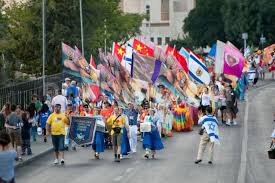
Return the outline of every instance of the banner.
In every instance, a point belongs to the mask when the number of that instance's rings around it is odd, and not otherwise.
[[[71,126],[70,124],[69,138],[75,142],[76,144],[81,145],[91,143],[93,143],[95,133],[96,129],[96,119],[98,118],[92,117],[84,117],[72,116],[70,120]]]
[[[263,61],[266,63],[271,64],[272,58],[272,57],[271,53],[274,53],[275,48],[275,44],[274,44],[272,45],[271,45],[265,48],[263,54]]]
[[[224,48],[224,74],[234,75],[235,76],[239,78],[241,78],[242,72],[244,65],[245,60],[244,57],[240,51],[233,47],[229,45],[225,45]]]

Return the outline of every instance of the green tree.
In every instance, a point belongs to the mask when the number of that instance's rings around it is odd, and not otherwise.
[[[196,47],[211,45],[218,39],[224,41],[225,39],[223,18],[221,8],[224,2],[223,0],[197,0],[196,3],[196,7],[192,10],[190,12],[188,16],[184,21],[183,31],[188,34],[193,41],[194,46],[198,46]]]
[[[13,70],[21,69],[24,72],[32,74],[41,75],[42,55],[42,0],[31,0],[24,4],[12,6],[6,10],[9,26],[6,41],[10,44],[5,47],[3,51],[8,55],[7,59],[13,64]],[[139,32],[139,29],[143,16],[135,14],[124,14],[119,10],[119,0],[92,0],[88,1],[83,1],[83,15],[85,56],[89,57],[91,52],[96,53],[97,48],[104,46],[104,39],[107,38],[107,47],[111,49],[112,41],[123,41]],[[47,51],[46,57],[47,63],[46,67],[47,69],[46,73],[49,74],[62,71],[61,64],[61,41],[73,46],[75,45],[81,49],[80,13],[79,10],[79,0],[47,0],[46,9],[46,45]],[[104,34],[105,30],[104,26],[106,23],[107,34]]]

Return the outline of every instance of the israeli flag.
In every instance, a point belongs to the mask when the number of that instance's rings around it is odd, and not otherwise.
[[[188,65],[189,69],[189,74],[192,79],[198,83],[201,84],[209,85],[210,81],[210,76],[208,72],[208,69],[205,64],[201,62],[197,56],[191,52],[190,52]]]
[[[133,56],[133,48],[129,43],[126,48],[126,51],[123,58],[121,63],[123,67],[125,67],[128,72],[130,73],[132,72]]]
[[[215,142],[213,143],[220,145],[219,136],[218,122],[216,118],[217,117],[215,117],[211,115],[207,115],[203,116],[199,121],[199,124],[201,124],[203,129],[205,129],[205,130],[209,137],[211,142]]]

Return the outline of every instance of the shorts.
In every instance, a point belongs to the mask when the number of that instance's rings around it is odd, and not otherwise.
[[[21,134],[21,130],[19,129],[12,129],[8,128],[8,132],[10,136],[11,139],[11,143],[13,147],[20,146],[22,146]]]
[[[120,134],[113,134],[112,136],[112,140],[113,146],[121,146],[122,142],[122,133],[118,133]]]
[[[233,102],[226,102],[226,109],[228,113],[234,113],[234,106]]]
[[[223,111],[226,109],[226,106],[221,106],[220,110]]]
[[[54,149],[55,152],[64,151],[64,142],[65,136],[63,135],[52,135],[52,142]]]

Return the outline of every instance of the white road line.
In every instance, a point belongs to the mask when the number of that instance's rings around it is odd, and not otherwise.
[[[247,162],[247,152],[248,134],[248,126],[247,128],[248,121],[249,103],[249,101],[247,101],[246,104],[245,111],[244,126],[244,130],[242,142],[242,147],[241,160],[239,172],[238,176],[237,183],[245,183],[246,174]],[[247,93],[247,99],[249,100],[248,95]]]
[[[250,101],[249,103],[248,92],[247,94],[247,100],[245,110],[244,126],[243,128],[244,130],[242,142],[242,149],[241,156],[240,167],[238,176],[237,183],[245,183],[246,178],[247,160],[247,154],[248,136],[248,121],[249,107]],[[251,91],[257,91],[257,90],[266,88],[275,83],[269,83],[269,84],[262,86]]]

